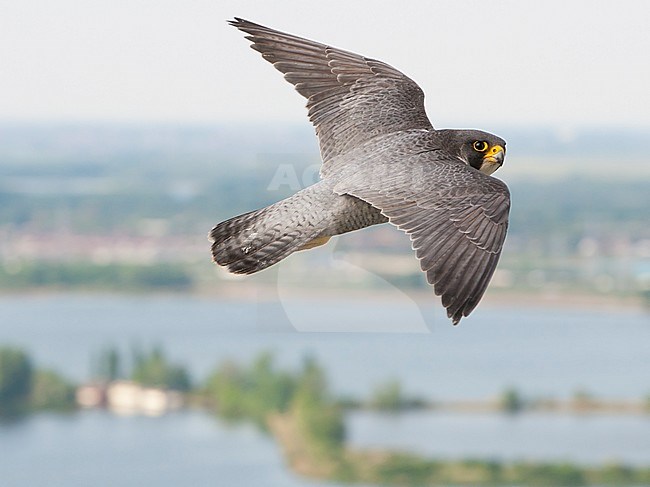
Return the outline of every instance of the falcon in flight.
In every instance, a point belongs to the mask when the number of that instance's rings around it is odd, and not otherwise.
[[[509,190],[503,182],[490,176],[503,164],[506,144],[500,137],[478,130],[435,130],[425,112],[423,91],[414,81],[386,63],[268,28],[236,17],[230,24],[246,33],[253,49],[261,53],[307,101],[308,114],[318,137],[322,159],[319,181],[288,198],[262,209],[240,215],[218,224],[210,233],[213,261],[235,274],[252,274],[273,265],[298,250],[309,249],[326,243],[330,237],[377,224],[388,222],[407,233],[421,267],[453,323],[457,324],[477,306],[495,270],[506,235],[510,202]]]

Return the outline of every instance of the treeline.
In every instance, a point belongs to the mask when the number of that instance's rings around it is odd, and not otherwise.
[[[30,357],[21,349],[10,347],[0,347],[0,417],[15,416],[42,410],[68,410],[73,409],[75,404],[74,399],[75,386],[70,382],[52,370],[37,368]]]
[[[168,290],[177,291],[190,290],[194,285],[194,277],[185,265],[173,263],[158,263],[154,265],[142,265],[113,263],[104,265],[80,261],[24,261],[0,267],[0,289],[11,290],[27,290],[43,288],[51,289],[108,290],[122,291],[145,290]]]
[[[130,380],[146,387],[173,390],[186,393],[193,391],[193,380],[187,368],[171,361],[167,356],[163,348],[159,346],[155,346],[148,350],[142,348],[138,346],[133,346],[130,355],[121,353],[117,347],[106,347],[93,357],[91,366],[92,370],[92,380],[96,382],[107,383],[119,380]]]
[[[289,415],[296,420],[300,433],[300,438],[293,438],[298,441],[303,440],[301,450],[308,452],[320,461],[331,462],[330,457],[337,457],[343,447],[345,438],[345,427],[343,410],[328,390],[324,371],[313,359],[307,358],[297,372],[282,371],[277,369],[270,354],[264,352],[249,367],[243,367],[231,362],[223,363],[208,379],[202,394],[209,408],[221,417],[231,420],[246,420],[254,422],[264,429],[268,429],[273,418],[283,415]]]

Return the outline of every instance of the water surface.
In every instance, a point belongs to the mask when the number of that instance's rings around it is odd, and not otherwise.
[[[280,367],[297,368],[308,354],[314,356],[324,368],[334,393],[367,399],[377,385],[393,378],[401,382],[406,394],[434,400],[487,399],[499,394],[507,387],[516,387],[524,396],[566,398],[580,390],[605,398],[638,399],[650,394],[650,323],[646,314],[631,311],[607,312],[583,310],[483,307],[458,327],[452,327],[435,306],[422,310],[435,316],[429,333],[399,333],[400,320],[413,314],[394,302],[369,299],[297,299],[281,304],[254,300],[233,301],[184,296],[49,295],[0,297],[0,344],[24,347],[38,365],[51,367],[79,382],[91,377],[93,357],[107,345],[116,345],[128,356],[133,347],[161,345],[172,360],[187,366],[197,382],[202,380],[217,364],[229,358],[246,364],[262,351],[272,350]],[[275,441],[248,425],[231,427],[204,413],[186,411],[158,418],[120,417],[94,410],[68,415],[39,414],[14,423],[0,423],[0,476],[3,486],[45,485],[54,486],[204,485],[290,487],[324,485],[295,477],[287,468]],[[365,412],[348,416],[349,442],[354,447],[401,449],[430,457],[570,461],[587,464],[615,461],[650,466],[650,416],[559,415],[527,414],[519,416],[418,412],[391,417]],[[314,329],[327,330],[334,319],[337,328],[388,330],[392,331],[299,333],[286,318],[309,320]]]

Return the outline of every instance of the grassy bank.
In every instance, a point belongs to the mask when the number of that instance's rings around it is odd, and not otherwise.
[[[445,460],[429,459],[406,453],[351,449],[341,445],[337,448],[324,451],[314,448],[309,435],[294,414],[270,415],[268,421],[271,432],[281,446],[289,464],[296,473],[306,477],[356,484],[403,486],[439,485],[444,486],[546,486],[550,487],[595,485],[602,486],[650,485],[650,469],[635,469],[623,465],[613,464],[601,467],[583,467],[567,463],[517,462],[510,463],[476,459],[456,460]]]
[[[213,375],[204,393],[214,411],[230,419],[253,420],[267,429],[279,443],[292,470],[298,474],[310,478],[356,484],[407,486],[432,485],[459,486],[582,486],[587,485],[610,486],[650,485],[650,468],[636,468],[615,464],[598,467],[586,467],[569,463],[529,462],[506,462],[474,459],[452,460],[430,459],[408,453],[354,449],[347,446],[344,417],[340,402],[329,393],[324,372],[313,360],[306,360],[302,370],[294,374],[276,370],[270,355],[263,355],[249,367],[241,367],[231,363],[225,364]],[[394,394],[387,393],[391,386],[379,389],[374,403],[383,398],[384,405],[398,405]],[[512,394],[505,394],[503,408],[507,409],[509,399],[513,402]]]

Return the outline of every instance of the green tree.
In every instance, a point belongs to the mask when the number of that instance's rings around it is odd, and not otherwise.
[[[525,402],[520,393],[514,388],[507,388],[502,394],[500,401],[500,406],[502,410],[508,413],[514,414],[522,411],[525,405]]]
[[[286,411],[293,396],[295,388],[295,380],[290,374],[276,370],[271,353],[265,352],[258,356],[249,369],[242,369],[230,362],[226,362],[214,373],[208,379],[205,392],[220,414],[229,419],[251,418],[262,427],[266,427],[266,420],[270,413]]]
[[[66,410],[75,408],[75,399],[74,397],[75,387],[54,371],[46,370],[37,370],[34,375],[32,388],[30,395],[30,408],[38,410]]]
[[[329,457],[337,457],[341,452],[345,436],[345,429],[343,413],[341,409],[329,394],[324,373],[312,357],[305,359],[302,373],[298,381],[295,395],[292,404],[292,411],[295,415],[302,431],[311,442],[319,454]]]
[[[132,374],[132,380],[145,386],[152,387],[167,388],[184,392],[191,390],[191,380],[186,369],[178,365],[170,364],[161,348],[157,347],[152,350],[149,354],[137,354],[136,361]]]
[[[402,396],[402,390],[399,381],[395,380],[391,380],[383,384],[380,384],[374,391],[370,402],[370,406],[375,409],[387,411],[398,411],[404,406],[405,402],[404,398]]]
[[[287,409],[295,389],[295,382],[290,374],[277,371],[274,366],[272,353],[264,352],[258,356],[253,365],[249,374],[250,386],[255,392],[256,409],[265,414],[269,412],[283,412]]]
[[[218,412],[220,414],[227,419],[239,419],[246,416],[246,407],[244,398],[245,394],[244,384],[245,380],[245,375],[235,363],[231,362],[226,362],[220,366],[218,370],[212,373],[207,379],[205,391],[209,401]]]
[[[98,378],[102,380],[111,381],[117,380],[123,376],[122,363],[120,354],[118,348],[113,346],[114,347],[107,347],[100,352],[96,360],[96,373]]]
[[[33,369],[32,362],[24,351],[9,347],[4,347],[0,349],[0,414],[9,414],[18,413],[22,410],[27,407],[33,379]]]

